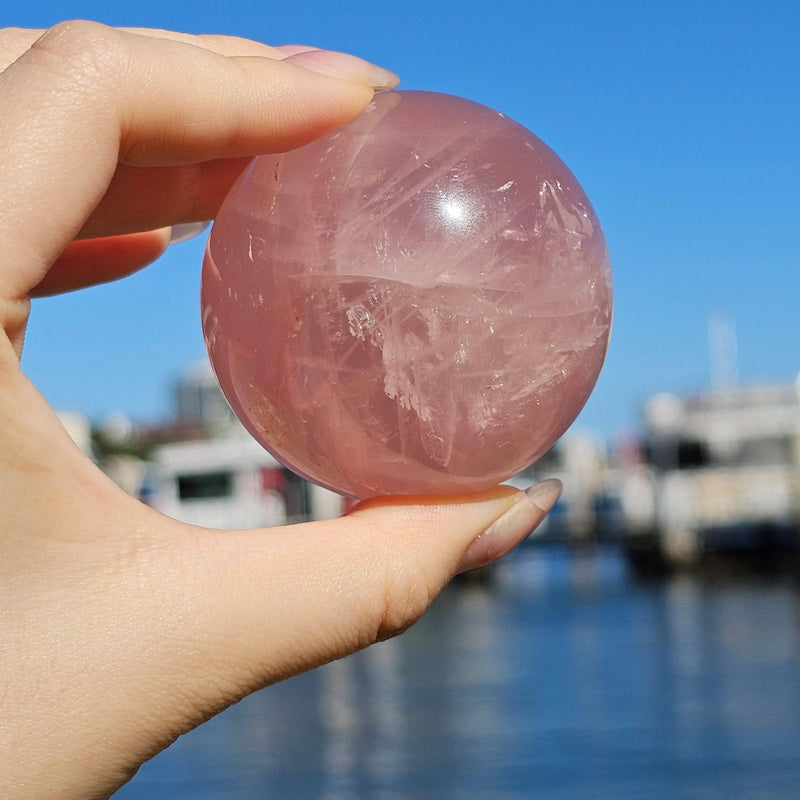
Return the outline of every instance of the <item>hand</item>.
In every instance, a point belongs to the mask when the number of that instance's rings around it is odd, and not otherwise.
[[[31,295],[74,289],[123,276],[156,258],[168,244],[170,225],[213,217],[224,195],[251,155],[295,147],[343,123],[366,107],[375,88],[395,85],[394,75],[353,57],[298,47],[276,48],[229,37],[194,37],[159,31],[114,30],[92,23],[69,23],[47,31],[0,31],[0,191],[0,327],[0,789],[6,798],[105,798],[174,738],[254,690],[407,629],[455,572],[483,565],[503,555],[537,524],[558,496],[557,482],[545,482],[528,495],[506,487],[462,498],[388,498],[362,504],[343,519],[268,530],[227,532],[196,528],[164,517],[122,492],[76,449],[52,411],[23,374],[19,363]]]

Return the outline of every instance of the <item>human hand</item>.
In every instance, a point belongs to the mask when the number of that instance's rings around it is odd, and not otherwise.
[[[251,155],[295,147],[347,121],[367,105],[375,88],[393,86],[394,75],[353,57],[294,47],[276,48],[230,37],[194,37],[159,31],[116,31],[93,23],[71,23],[43,32],[0,31],[0,108],[0,187],[4,201],[0,208],[0,534],[0,789],[6,798],[105,798],[174,738],[260,687],[354,651],[408,628],[455,573],[488,563],[504,554],[536,526],[558,496],[558,482],[546,482],[527,494],[505,487],[462,498],[387,498],[363,503],[343,519],[255,531],[218,531],[188,526],[160,515],[122,492],[77,449],[19,365],[31,297],[119,278],[155,259],[169,243],[170,225],[212,218],[225,194]]]

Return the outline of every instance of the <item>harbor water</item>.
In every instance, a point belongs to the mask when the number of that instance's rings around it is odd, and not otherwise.
[[[257,693],[186,736],[141,769],[114,800],[399,800],[658,799],[727,800],[800,798],[800,589],[791,577],[709,574],[640,580],[631,575],[621,554],[610,547],[575,553],[561,547],[528,547],[516,551],[485,583],[458,583],[448,588],[418,624],[401,637]]]

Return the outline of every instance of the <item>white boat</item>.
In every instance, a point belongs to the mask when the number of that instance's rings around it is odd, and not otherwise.
[[[684,398],[668,395],[654,396],[645,409],[645,430],[639,463],[627,463],[621,482],[621,499],[626,521],[628,543],[634,557],[648,554],[664,558],[669,563],[692,564],[711,551],[797,550],[800,538],[800,379],[796,385],[731,387]]]

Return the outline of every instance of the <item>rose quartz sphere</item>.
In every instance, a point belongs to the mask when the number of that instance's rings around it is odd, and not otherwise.
[[[292,152],[255,158],[227,197],[212,229],[203,268],[202,321],[209,357],[228,401],[245,426],[278,460],[309,480],[360,499],[382,494],[458,493],[490,487],[510,477],[544,454],[571,424],[592,390],[606,353],[612,313],[612,287],[606,245],[595,213],[575,178],[555,154],[528,130],[496,111],[451,95],[413,91],[379,94],[360,117],[323,138]]]

